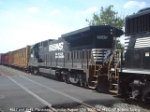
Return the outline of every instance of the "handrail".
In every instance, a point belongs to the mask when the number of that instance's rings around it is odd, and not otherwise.
[[[122,50],[118,49],[118,61],[115,67],[115,80],[117,77],[117,73],[118,69],[117,68],[120,62],[120,51]]]
[[[98,59],[98,54],[100,53],[101,49],[98,49],[96,55],[95,53],[94,65],[94,75],[92,76],[96,76],[96,72],[95,71],[100,70],[102,69],[102,65],[100,64],[98,64],[96,63]],[[91,57],[89,61],[88,66],[89,67],[90,67],[92,60],[93,53],[91,49]],[[88,76],[89,78],[89,74],[88,72]],[[97,68],[98,66],[98,70]],[[88,69],[89,69],[90,68],[88,68]]]
[[[108,65],[108,72],[107,77],[108,75],[108,81],[110,78],[110,68],[112,61],[114,57],[115,51],[113,51],[112,57]]]
[[[92,50],[90,50],[91,52],[90,61],[89,59],[88,68],[88,78],[89,76],[89,66],[91,65],[92,55]]]
[[[90,50],[91,52],[90,60],[88,64],[89,66],[91,64],[92,56],[92,50]]]
[[[94,71],[96,71],[97,64],[96,63],[96,62],[98,58],[98,54],[96,57],[96,59],[94,63]],[[99,66],[98,70],[101,70],[102,66],[103,65],[97,65]],[[97,54],[101,52],[100,51],[100,50],[99,48]],[[94,72],[94,76],[96,76],[96,72]]]

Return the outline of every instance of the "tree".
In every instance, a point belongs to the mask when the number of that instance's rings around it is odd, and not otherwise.
[[[121,43],[119,39],[117,39],[116,42],[116,48],[119,49],[124,49],[124,47]]]
[[[101,7],[100,12],[99,14],[93,14],[93,16],[92,20],[90,20],[86,19],[86,20],[89,24],[90,25],[96,26],[99,25],[109,25],[116,28],[121,29],[122,29],[124,25],[124,21],[123,16],[121,19],[121,16],[118,16],[118,12],[117,12],[112,9],[113,7],[113,5],[109,5],[109,6],[105,8],[103,7]],[[119,48],[123,48],[123,45],[121,44],[119,39],[117,39],[116,42],[116,48],[121,49]]]

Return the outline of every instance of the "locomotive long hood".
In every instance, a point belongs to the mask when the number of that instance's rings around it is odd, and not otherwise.
[[[71,37],[71,39],[79,37],[80,39],[81,36],[85,36],[90,34],[91,35],[103,35],[108,34],[106,35],[111,34],[113,34],[114,37],[119,37],[125,33],[123,31],[116,28],[112,27],[108,25],[103,26],[103,25],[99,26],[89,26],[75,31],[61,35],[62,38],[66,40],[70,40]]]

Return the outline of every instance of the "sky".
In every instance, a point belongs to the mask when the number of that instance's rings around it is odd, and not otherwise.
[[[17,49],[25,47],[27,45],[31,45],[38,42],[49,39],[56,39],[62,35],[71,31],[77,30],[88,26],[88,23],[84,20],[88,19],[91,20],[94,13],[99,14],[101,6],[106,7],[112,5],[114,6],[114,10],[118,12],[120,16],[126,16],[135,13],[139,10],[146,7],[150,7],[150,1],[148,0],[93,0],[0,0],[0,53],[5,53],[9,51],[17,50]],[[122,36],[120,39],[123,44],[123,38]]]

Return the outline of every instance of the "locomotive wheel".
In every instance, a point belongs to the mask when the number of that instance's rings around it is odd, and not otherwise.
[[[69,78],[67,76],[66,81],[66,83],[69,84],[70,82]]]
[[[36,68],[33,69],[33,74],[38,75],[38,69]]]
[[[68,85],[70,83],[69,76],[68,78],[67,74],[64,74],[63,77],[64,83],[65,81]]]
[[[60,72],[58,71],[55,73],[58,80],[61,81],[63,80],[63,78]]]
[[[142,95],[141,98],[142,96],[142,101],[144,101],[146,103],[150,103],[150,87],[146,86],[148,87],[144,87],[146,88],[142,90]]]
[[[86,88],[88,88],[88,84],[86,82],[82,82],[81,78],[78,84],[80,86]]]
[[[145,104],[149,104],[150,103],[150,99],[148,97],[148,93],[146,93],[145,98]]]
[[[84,82],[83,85],[85,88],[89,88],[88,85],[88,83]]]

